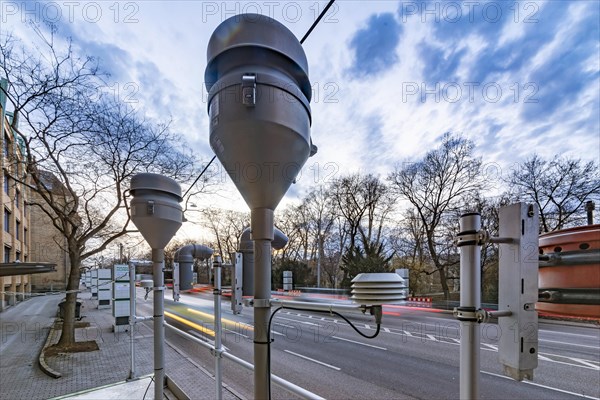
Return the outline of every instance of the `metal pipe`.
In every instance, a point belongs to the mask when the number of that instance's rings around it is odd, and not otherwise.
[[[593,225],[593,212],[595,209],[595,204],[593,201],[589,200],[588,202],[587,200],[585,207],[587,215],[587,224],[589,225]]]
[[[136,321],[136,300],[135,277],[135,265],[129,263],[129,273],[130,295],[130,313],[129,317],[130,339],[130,370],[128,380],[132,380],[136,379],[135,360],[134,330]]]
[[[214,320],[215,342],[215,348],[214,352],[215,360],[215,374],[216,396],[216,400],[222,400],[222,375],[221,360],[222,354],[221,334],[222,330],[221,321],[221,256],[215,256],[213,260],[215,283],[213,292],[214,296]]]
[[[243,257],[243,266],[242,271],[243,279],[242,296],[253,296],[254,282],[254,243],[252,239],[252,231],[249,226],[241,233],[239,240],[239,246],[238,251],[242,253]],[[273,228],[273,239],[271,243],[272,248],[276,250],[282,249],[288,243],[288,238],[282,231],[277,228]]]
[[[461,320],[460,353],[460,399],[477,399],[479,395],[480,351],[480,338],[479,323],[475,320]],[[460,246],[460,304],[459,311],[474,312],[481,308],[481,292],[480,245],[476,243]],[[481,217],[479,213],[467,213],[460,216],[460,231],[459,236],[479,232],[481,228]]]
[[[179,263],[179,273],[181,278],[179,284],[180,286],[180,290],[190,290],[193,286],[192,282],[193,278],[193,267],[194,259],[204,260],[210,258],[213,253],[213,249],[203,245],[195,244],[189,244],[178,249],[174,255],[174,261]]]
[[[283,388],[291,393],[295,394],[304,399],[323,400],[325,399],[309,391],[294,384],[275,375],[271,375],[272,382]],[[203,347],[212,351],[216,348],[208,343],[165,322],[164,326],[178,334]],[[235,363],[251,371],[254,371],[254,365],[223,350],[222,354],[223,358],[226,358]]]
[[[491,317],[496,318],[512,316],[512,311],[502,310],[498,311],[491,311],[487,312],[487,316],[488,315]]]
[[[496,244],[512,244],[517,242],[517,240],[513,238],[493,237],[491,237],[487,240],[491,243]]]
[[[154,333],[154,386],[155,400],[163,400],[163,389],[165,380],[164,361],[164,341],[165,337],[164,324],[164,273],[163,269],[164,259],[164,249],[152,249],[153,273],[153,311]]]
[[[543,289],[539,291],[539,296],[538,300],[542,302],[562,304],[570,304],[593,305],[600,305],[600,291],[596,288],[592,288],[588,289]]]
[[[271,283],[271,242],[274,236],[273,210],[265,208],[251,209],[252,238],[254,242],[254,363],[255,367],[254,382],[254,399],[270,399],[270,373],[269,346],[270,334],[268,330],[268,322],[271,311],[270,305]]]
[[[562,253],[550,253],[538,256],[539,258],[539,267],[549,267],[565,265],[577,265],[596,264],[600,263],[600,249],[590,249],[588,250],[579,250]]]
[[[286,300],[276,299],[271,299],[271,306],[278,306],[291,308],[296,307],[318,311],[338,311],[342,312],[353,311],[358,311],[364,313],[368,307],[363,305],[337,304],[316,303],[308,302]]]

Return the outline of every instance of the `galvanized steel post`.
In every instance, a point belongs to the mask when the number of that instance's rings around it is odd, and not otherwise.
[[[460,345],[460,399],[465,400],[479,398],[480,352],[480,336],[479,323],[475,315],[481,306],[481,294],[480,245],[478,234],[481,228],[481,217],[479,213],[465,213],[460,218],[460,229],[459,238],[468,238],[459,242],[460,250],[460,307],[456,310],[466,316],[459,319],[461,328]]]
[[[221,256],[215,256],[213,260],[214,276],[214,287],[213,291],[214,297],[214,320],[215,342],[214,357],[215,355],[215,377],[216,393],[215,398],[218,400],[222,400],[222,370],[221,366],[222,350],[223,352],[221,337],[222,332],[221,315]]]

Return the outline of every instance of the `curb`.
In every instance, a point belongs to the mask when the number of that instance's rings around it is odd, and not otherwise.
[[[53,341],[54,337],[58,331],[55,327],[55,323],[54,322],[50,329],[46,341],[38,357],[38,362],[41,370],[47,375],[51,377],[57,379],[63,375],[53,369],[46,363],[45,356],[45,350],[50,346]]]

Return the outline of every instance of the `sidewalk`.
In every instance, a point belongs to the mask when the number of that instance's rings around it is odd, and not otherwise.
[[[77,341],[96,340],[100,351],[62,354],[45,358],[49,367],[63,375],[57,379],[51,378],[42,372],[38,365],[38,356],[50,332],[61,296],[35,297],[0,314],[0,399],[45,399],[68,395],[125,381],[129,374],[130,358],[129,332],[112,333],[113,318],[110,309],[97,309],[97,303],[88,291],[80,294],[82,322],[88,322],[91,326],[76,329]],[[165,347],[166,374],[192,399],[213,399],[215,385],[213,377],[200,366],[193,363],[167,343]],[[144,377],[153,373],[153,342],[152,329],[144,324],[136,324],[136,376]],[[144,383],[130,383],[124,386],[114,386],[113,392],[123,396],[126,387],[138,394],[141,400],[150,380],[146,378]],[[106,389],[75,396],[84,399],[109,399]],[[236,395],[223,388],[224,399],[238,399]],[[146,399],[153,398],[153,390],[149,388]],[[57,334],[49,340],[58,341]]]

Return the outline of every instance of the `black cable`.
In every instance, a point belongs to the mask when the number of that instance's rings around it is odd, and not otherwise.
[[[326,7],[323,10],[315,21],[308,30],[300,41],[300,44],[303,44],[304,42],[320,21],[324,16],[329,9],[333,4],[335,0],[330,0]]]
[[[365,334],[355,327],[353,323],[341,314],[333,310],[314,310],[296,307],[282,306],[274,311],[269,319],[268,330],[270,333],[272,319],[276,312],[284,308],[289,309],[300,311],[315,312],[320,313],[333,314],[338,316],[351,326],[358,334],[365,338],[369,339],[373,339],[379,334],[380,330],[380,324],[377,324],[376,332],[370,336]]]
[[[147,387],[142,400],[145,400],[145,398],[149,389],[151,385],[154,380],[154,376],[152,376],[151,380],[148,386]]]
[[[271,358],[271,348],[270,343],[275,340],[270,338],[272,322],[274,317],[277,312],[283,309],[288,309],[300,311],[315,312],[320,313],[333,314],[338,316],[351,326],[355,331],[363,337],[368,339],[372,339],[376,337],[380,332],[380,323],[377,324],[376,332],[370,336],[365,334],[355,327],[353,323],[344,316],[336,311],[330,310],[316,310],[294,307],[285,306],[281,306],[272,312],[268,322],[267,329],[267,373],[270,378],[271,374],[271,364],[270,366]],[[271,383],[269,378],[269,396],[269,400],[271,397]]]
[[[216,157],[216,155],[214,155],[212,159],[210,161],[198,176],[191,186],[188,189],[182,197],[186,198],[185,197],[206,171],[215,159]]]

